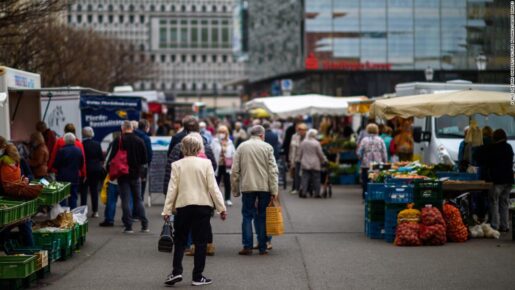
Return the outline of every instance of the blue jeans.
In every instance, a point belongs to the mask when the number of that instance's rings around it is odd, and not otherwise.
[[[66,199],[60,202],[60,205],[63,206],[69,206],[71,210],[77,207],[78,193],[78,184],[71,184],[70,187],[70,196],[66,201]]]
[[[28,247],[33,247],[34,245],[34,241],[32,233],[32,220],[28,219],[27,222],[24,223],[19,225],[18,228],[21,236],[22,236],[24,243],[25,246]]]
[[[114,223],[114,220],[116,212],[116,207],[119,194],[118,187],[118,185],[111,183],[108,184],[107,195],[107,202],[104,213],[105,218],[105,222],[112,223]]]
[[[270,192],[244,192],[242,195],[242,204],[243,202],[242,211],[243,218],[242,227],[242,241],[244,249],[252,249],[253,245],[253,235],[252,222],[255,217],[256,220],[255,225],[258,238],[258,243],[259,251],[262,252],[266,251],[266,244],[267,240],[266,233],[266,208],[270,201]],[[256,209],[256,198],[258,203]]]
[[[130,178],[127,176],[122,177],[118,178],[118,183],[120,194],[122,201],[122,211],[123,209],[122,221],[127,231],[128,230],[132,230],[133,216],[138,217],[141,221],[142,229],[148,229],[148,221],[146,217],[142,199],[140,194],[141,186],[140,178]],[[131,202],[131,195],[132,199],[133,202]]]

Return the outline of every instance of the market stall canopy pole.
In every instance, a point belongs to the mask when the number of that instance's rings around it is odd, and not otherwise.
[[[475,114],[488,115],[492,114],[501,115],[508,115],[515,116],[515,106],[510,106],[510,97],[509,93],[488,91],[468,90],[431,94],[427,94],[393,98],[389,99],[378,100],[373,103],[370,110],[371,117],[377,117],[388,120],[397,117],[405,118],[414,117],[423,117],[432,116],[439,117],[445,115],[453,116],[462,115],[470,116]]]
[[[313,94],[307,95],[286,96],[274,97],[258,98],[245,103],[245,109],[249,110],[261,108],[274,115],[285,118],[300,115],[334,115],[336,116],[347,115],[348,102],[366,99],[367,98],[362,96],[356,97],[335,97]]]

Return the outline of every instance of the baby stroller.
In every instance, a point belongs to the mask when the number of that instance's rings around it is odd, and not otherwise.
[[[321,196],[324,198],[331,198],[332,196],[332,186],[330,176],[331,176],[331,172],[328,161],[327,163],[326,161],[322,166],[321,177],[322,191]]]

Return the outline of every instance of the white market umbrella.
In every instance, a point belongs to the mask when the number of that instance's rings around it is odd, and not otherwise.
[[[270,113],[279,117],[290,117],[298,115],[347,115],[348,102],[366,99],[366,97],[335,97],[313,94],[306,95],[286,96],[272,97],[258,98],[250,101],[245,104],[245,109],[250,110],[260,108],[264,109]]]

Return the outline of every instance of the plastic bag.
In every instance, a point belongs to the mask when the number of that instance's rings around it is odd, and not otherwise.
[[[87,217],[88,210],[87,206],[81,206],[72,210],[73,218],[73,220],[74,222],[80,224],[78,225],[82,225],[88,220]]]
[[[107,204],[108,190],[110,179],[109,175],[108,174],[104,180],[103,185],[101,190],[100,195],[101,202],[105,205]]]
[[[420,219],[421,213],[418,209],[413,209],[413,204],[411,203],[407,205],[407,209],[400,211],[397,217],[397,223],[400,224],[406,222],[419,223]]]
[[[396,234],[395,245],[400,246],[420,246],[422,243],[419,237],[420,224],[416,223],[406,222],[398,225],[396,230]]]

